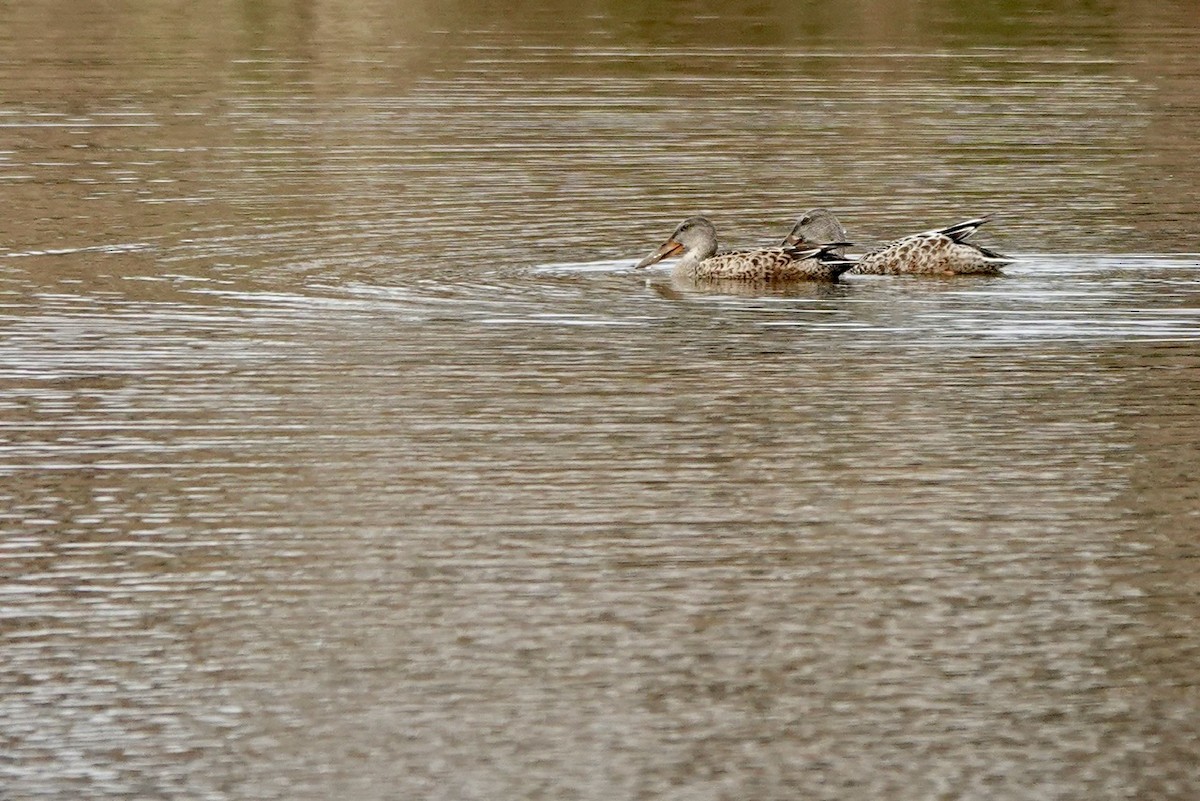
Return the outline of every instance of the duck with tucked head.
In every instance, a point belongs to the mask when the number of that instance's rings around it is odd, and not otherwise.
[[[990,219],[986,216],[943,228],[910,235],[890,242],[859,257],[857,264],[850,272],[856,274],[999,275],[1001,268],[1013,262],[1011,258],[965,240]],[[845,238],[845,231],[834,215],[826,209],[813,209],[802,216],[784,242],[785,247],[808,247],[829,237]]]
[[[718,253],[715,227],[705,217],[692,217],[682,222],[657,250],[636,264],[636,268],[644,268],[670,257],[680,257],[672,272],[677,277],[693,280],[737,280],[761,282],[778,282],[804,280],[834,281],[856,263],[835,253],[846,246],[846,242],[837,242],[764,248]]]

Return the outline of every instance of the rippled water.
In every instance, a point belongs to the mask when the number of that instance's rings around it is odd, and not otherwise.
[[[86,3],[66,0],[0,6],[0,798],[1193,799],[1200,790],[1200,712],[1196,534],[1200,529],[1200,252],[1196,242],[1199,30],[1190,5],[900,3],[718,6],[518,5],[505,15],[474,1],[438,7],[369,2]],[[685,286],[631,266],[688,214],[710,214],[728,245],[778,241],[801,210],[834,207],[860,245],[990,212],[979,241],[1019,257],[1002,278],[927,280],[867,276],[770,292]]]

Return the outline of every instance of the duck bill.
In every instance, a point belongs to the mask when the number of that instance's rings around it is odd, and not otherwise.
[[[682,244],[673,240],[668,240],[653,253],[643,259],[635,265],[635,269],[645,268],[662,260],[673,256],[683,251],[684,247]]]
[[[784,247],[816,247],[817,243],[808,241],[804,236],[794,233],[788,234],[784,241]]]

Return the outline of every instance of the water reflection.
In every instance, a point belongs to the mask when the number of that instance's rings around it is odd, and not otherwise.
[[[15,797],[689,798],[1192,797],[1199,785],[1192,541],[1200,508],[1196,425],[1200,291],[1194,254],[1195,27],[1189,9],[1137,2],[1082,13],[1074,3],[759,4],[743,11],[694,6],[520,4],[503,15],[474,3],[232,2],[198,8],[61,2],[0,7],[0,470],[0,743],[0,786]],[[683,286],[629,267],[651,241],[688,213],[711,214],[733,247],[778,240],[799,211],[820,204],[843,212],[864,244],[994,211],[988,242],[1021,258],[998,279],[918,281],[867,276],[784,290]]]

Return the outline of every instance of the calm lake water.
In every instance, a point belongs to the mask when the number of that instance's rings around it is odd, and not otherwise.
[[[0,1],[0,799],[13,799],[1193,799],[1200,796],[1200,158],[1200,13],[1193,2],[1016,2],[706,3],[432,3],[336,0],[185,2]],[[862,276],[774,293],[704,292],[631,267],[689,214],[711,215],[728,246],[779,241],[802,210],[829,205],[861,245],[994,212],[976,240],[1020,259],[1002,278],[930,280]]]

